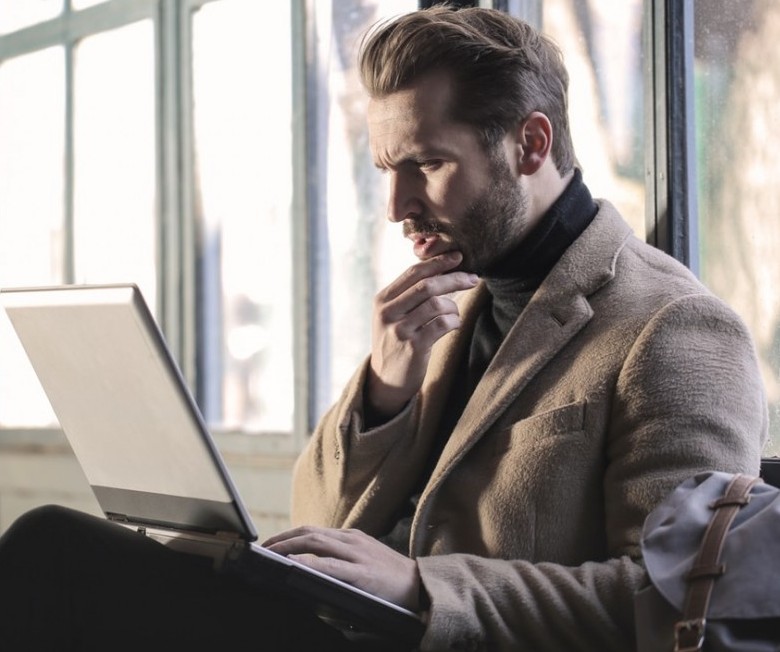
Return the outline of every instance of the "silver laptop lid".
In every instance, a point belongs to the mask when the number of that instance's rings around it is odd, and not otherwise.
[[[249,541],[258,537],[212,439],[151,314],[136,286],[128,285],[1,289],[0,299],[103,511],[109,518],[142,524],[205,532],[232,532]]]

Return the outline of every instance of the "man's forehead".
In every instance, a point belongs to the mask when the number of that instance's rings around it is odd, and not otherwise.
[[[449,122],[448,118],[452,91],[450,78],[439,73],[420,78],[414,85],[381,97],[374,97],[369,100],[367,114],[369,132],[373,140],[392,134],[398,136],[403,135],[412,136],[419,131],[429,131]]]
[[[440,121],[446,117],[449,109],[452,93],[452,82],[450,76],[444,73],[434,72],[419,78],[414,84],[383,96],[369,98],[368,113],[369,120],[381,121],[387,119],[402,119],[412,113],[416,113],[420,117],[431,115]]]

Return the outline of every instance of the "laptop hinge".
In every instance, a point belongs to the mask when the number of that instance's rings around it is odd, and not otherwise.
[[[123,515],[111,513],[106,515],[109,520],[156,541],[171,549],[181,552],[212,558],[216,567],[221,566],[226,556],[246,546],[246,542],[237,532],[220,531],[209,533],[134,522]]]

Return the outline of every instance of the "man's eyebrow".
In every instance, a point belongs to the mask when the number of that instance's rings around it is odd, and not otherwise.
[[[384,170],[397,167],[407,163],[418,164],[428,160],[435,159],[447,158],[447,152],[439,147],[438,149],[416,150],[407,153],[397,160],[390,160],[385,164],[375,159],[374,164],[377,169]]]

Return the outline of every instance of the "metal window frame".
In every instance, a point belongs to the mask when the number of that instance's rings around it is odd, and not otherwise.
[[[319,417],[329,405],[331,378],[330,351],[331,333],[329,259],[327,210],[327,182],[329,92],[326,73],[330,35],[322,35],[316,16],[315,0],[303,0],[292,4],[300,9],[296,12],[299,41],[294,55],[305,65],[295,67],[300,71],[296,80],[296,99],[305,109],[295,133],[302,137],[296,147],[295,179],[296,195],[301,201],[294,224],[297,228],[295,268],[300,271],[296,276],[296,305],[306,307],[306,314],[296,316],[298,343],[296,350],[300,357],[297,367],[299,382],[296,392],[298,420],[296,431],[313,432]]]
[[[697,177],[695,143],[695,129],[693,67],[694,0],[645,0],[644,41],[646,55],[645,74],[646,124],[646,213],[647,241],[668,253],[698,274],[699,267]]]

